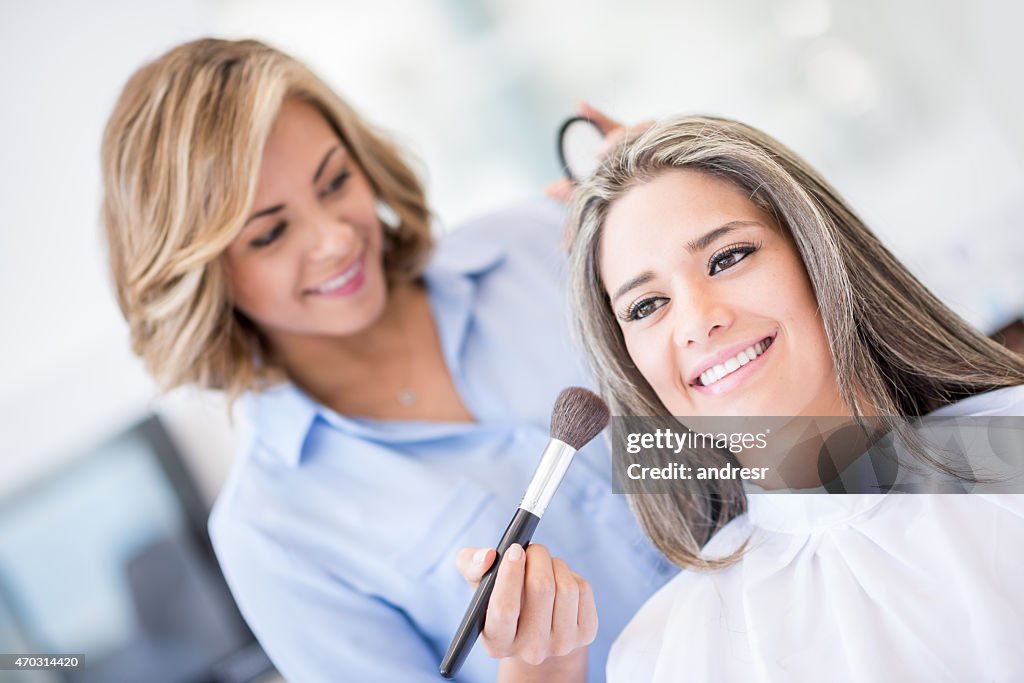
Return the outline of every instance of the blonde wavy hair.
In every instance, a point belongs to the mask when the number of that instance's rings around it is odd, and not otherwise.
[[[791,234],[814,291],[833,360],[840,394],[859,422],[869,408],[879,414],[878,420],[912,446],[918,441],[903,417],[919,416],[966,397],[997,388],[1024,384],[1024,360],[976,331],[922,286],[873,234],[826,181],[800,157],[763,132],[735,121],[709,117],[685,117],[661,122],[609,153],[600,169],[576,190],[572,209],[571,284],[580,331],[599,387],[615,416],[670,416],[668,411],[631,360],[600,275],[600,246],[604,223],[611,205],[631,189],[671,169],[692,169],[724,179],[745,191],[754,204],[774,217],[779,228]],[[646,533],[663,553],[680,567],[713,568],[727,565],[741,556],[742,548],[726,558],[702,558],[701,549],[717,531],[747,508],[741,482],[728,480],[673,481],[673,492],[630,495],[631,505]],[[719,467],[728,462],[723,455],[705,453],[695,465]],[[915,453],[930,465],[962,477],[920,450]]]
[[[270,363],[265,342],[256,327],[231,305],[222,254],[245,224],[254,199],[264,147],[283,101],[291,97],[309,102],[322,113],[364,171],[377,196],[394,207],[401,221],[397,229],[384,231],[384,268],[390,283],[418,278],[433,245],[430,217],[421,182],[393,143],[362,120],[357,113],[304,65],[272,47],[253,40],[202,39],[178,46],[138,70],[127,82],[107,123],[102,144],[103,205],[102,216],[118,303],[130,327],[133,349],[164,391],[187,383],[225,391],[231,398],[282,379],[284,374]]]

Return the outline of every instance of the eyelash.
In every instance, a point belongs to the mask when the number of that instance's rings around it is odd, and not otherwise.
[[[712,277],[723,271],[733,267],[745,258],[760,249],[761,242],[752,243],[748,242],[728,245],[711,256],[707,264],[708,275]],[[668,301],[667,297],[658,296],[654,297],[646,297],[631,303],[618,315],[620,320],[627,323],[643,319],[654,313]],[[742,256],[729,265],[715,270],[716,266],[726,259],[737,254],[742,254]],[[640,316],[640,310],[644,307],[656,303],[660,304],[647,313]]]
[[[335,193],[340,190],[348,179],[350,175],[349,171],[346,169],[342,169],[338,176],[333,179],[321,195],[324,196]]]
[[[619,319],[624,322],[633,322],[647,317],[660,308],[663,303],[668,301],[668,297],[647,297],[629,304],[626,309],[619,314]],[[639,315],[640,309],[656,302],[663,302],[645,315]]]
[[[258,249],[268,246],[277,239],[284,230],[287,224],[285,221],[282,221],[261,236],[254,239],[250,243],[251,246]]]
[[[755,243],[748,242],[744,243],[734,243],[723,248],[709,259],[707,266],[709,276],[713,276],[722,271],[732,267],[752,253],[758,250],[761,246],[760,242]],[[730,265],[715,271],[714,268],[717,264],[727,258],[737,254],[742,254],[742,257]]]
[[[254,239],[250,242],[251,246],[258,249],[268,246],[276,240],[284,231],[287,225],[287,221],[282,221],[261,236]],[[321,198],[339,192],[344,186],[350,175],[348,169],[343,169],[327,186],[324,191],[320,193]]]

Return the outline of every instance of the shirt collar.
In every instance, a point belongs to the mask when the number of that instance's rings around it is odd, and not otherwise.
[[[381,423],[377,425],[371,420],[350,419],[322,406],[291,383],[284,383],[258,393],[250,392],[243,400],[256,440],[286,465],[296,468],[300,463],[307,438],[318,418],[330,426],[362,439],[378,440],[397,443],[450,431],[450,427],[428,423],[408,423],[409,429],[397,429],[397,423]],[[445,359],[454,373],[462,373],[461,355],[471,320],[481,280],[503,262],[506,256],[505,248],[500,243],[458,239],[453,235],[451,240],[443,239],[424,272],[431,306],[438,329]]]
[[[462,372],[462,353],[476,305],[478,290],[483,279],[504,261],[506,255],[502,246],[493,242],[481,243],[477,241],[451,239],[452,245],[443,244],[423,275],[427,285],[431,308],[438,330],[443,354],[458,387]]]
[[[245,395],[243,401],[256,441],[284,463],[293,467],[298,465],[306,438],[319,411],[320,407],[314,400],[290,383],[284,383],[258,393],[252,392]]]
[[[843,524],[868,512],[883,502],[887,494],[874,494],[832,495],[819,488],[820,493],[794,492],[762,492],[747,496],[748,514],[751,523],[757,527],[786,533],[809,533],[813,531]]]

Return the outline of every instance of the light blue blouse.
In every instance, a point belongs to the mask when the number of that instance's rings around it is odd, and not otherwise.
[[[457,572],[453,557],[462,546],[494,546],[515,510],[548,438],[550,411],[557,393],[569,385],[588,385],[581,354],[570,341],[571,318],[565,293],[566,262],[558,244],[564,215],[559,205],[544,203],[524,206],[476,221],[442,238],[425,277],[444,355],[464,403],[478,422],[471,424],[379,421],[344,417],[319,404],[289,384],[245,398],[254,433],[218,500],[209,523],[215,550],[243,616],[283,675],[292,683],[438,681],[437,667],[473,593]],[[589,681],[603,681],[608,647],[643,601],[677,572],[643,537],[623,496],[611,494],[610,456],[601,437],[579,452],[534,537],[592,583],[600,617],[599,635],[590,649]],[[497,666],[478,645],[468,659],[458,681],[494,681]]]

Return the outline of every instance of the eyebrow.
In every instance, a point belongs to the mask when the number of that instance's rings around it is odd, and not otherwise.
[[[690,254],[694,254],[705,249],[721,237],[745,226],[763,226],[757,221],[731,221],[702,235],[685,244],[685,248]],[[653,271],[647,270],[629,280],[617,289],[610,299],[613,303],[625,294],[635,288],[648,283],[656,277]]]
[[[705,249],[716,240],[725,235],[736,230],[741,226],[748,223],[739,221],[734,221],[714,229],[695,239],[689,242],[685,245],[687,250],[690,254],[694,254]]]
[[[334,145],[326,154],[313,177],[313,183],[318,182],[328,162],[333,154],[340,149],[340,145]]]
[[[341,149],[341,145],[335,145],[329,149],[320,163],[312,179],[314,184],[318,182],[329,161],[333,154]],[[281,211],[286,205],[281,203],[255,213],[247,220],[246,224],[258,218]]]

